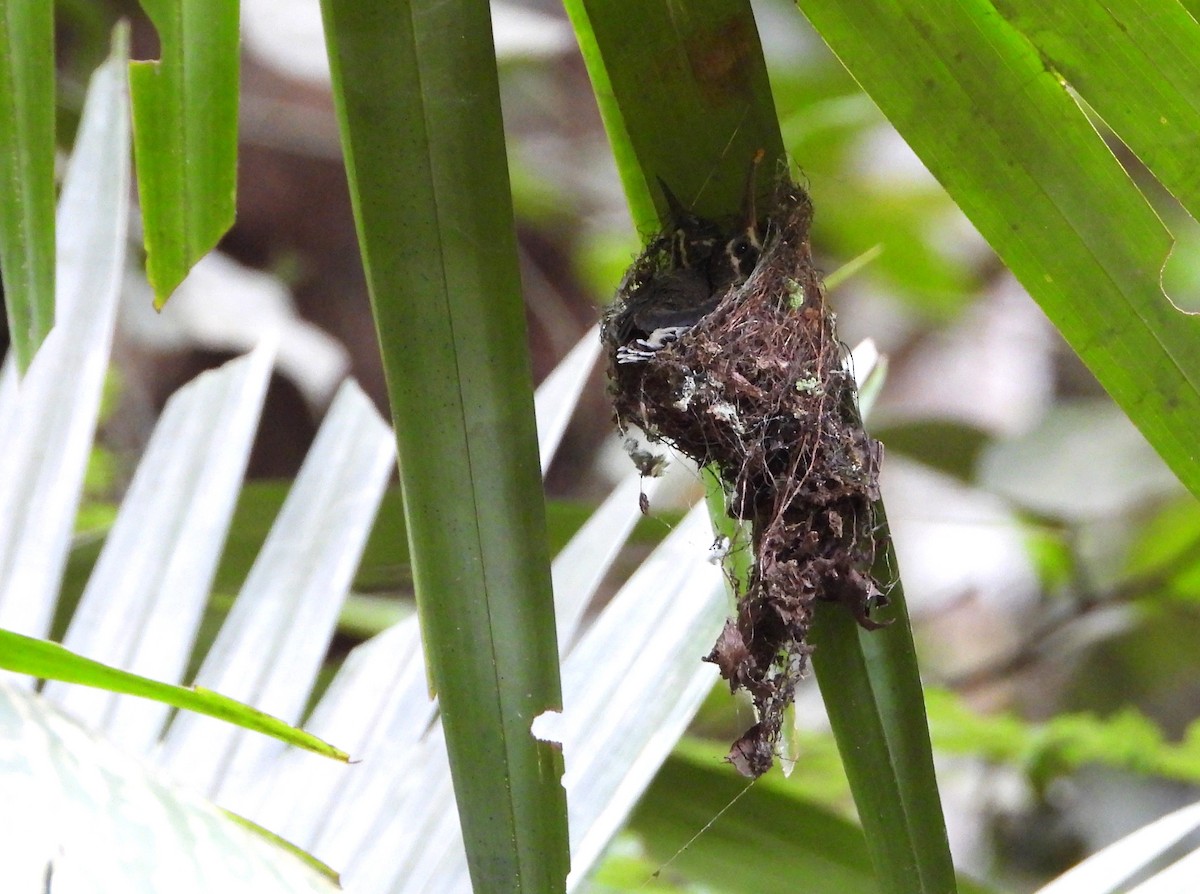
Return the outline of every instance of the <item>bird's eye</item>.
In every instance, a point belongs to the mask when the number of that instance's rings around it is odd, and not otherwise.
[[[739,257],[744,257],[748,255],[754,250],[755,246],[747,239],[743,238],[736,241],[733,247],[734,254]]]

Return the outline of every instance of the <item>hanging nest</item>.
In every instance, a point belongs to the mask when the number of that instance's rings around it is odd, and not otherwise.
[[[813,207],[805,191],[785,177],[777,187],[766,220],[761,257],[747,279],[712,297],[712,309],[684,334],[642,362],[618,362],[613,321],[656,278],[670,276],[667,234],[654,241],[632,266],[604,326],[616,423],[622,432],[634,424],[652,441],[666,442],[701,465],[713,465],[726,486],[729,516],[751,522],[754,567],[737,607],[706,660],[715,663],[733,691],[745,689],[753,699],[759,721],[733,744],[728,758],[743,774],[756,778],[771,767],[786,711],[808,663],[807,637],[817,599],[840,602],[868,629],[879,626],[869,615],[886,602],[885,589],[872,575],[877,543],[875,510],[882,446],[863,431],[848,349],[839,341],[820,275],[813,267],[809,239]]]

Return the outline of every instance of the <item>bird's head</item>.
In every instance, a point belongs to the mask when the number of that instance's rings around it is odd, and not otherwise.
[[[687,269],[705,271],[710,267],[712,257],[724,238],[721,228],[714,222],[693,213],[682,204],[662,179],[657,178],[668,205],[671,227],[669,239],[670,264],[672,269]]]
[[[755,175],[760,155],[752,163],[746,183],[741,212],[736,228],[718,249],[711,252],[709,263],[709,280],[714,290],[720,290],[746,282],[761,257],[762,239],[756,210],[755,193]]]

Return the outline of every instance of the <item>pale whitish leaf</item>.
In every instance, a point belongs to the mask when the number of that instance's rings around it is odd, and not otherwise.
[[[393,435],[362,390],[353,381],[343,384],[236,602],[196,678],[196,684],[236,698],[290,722],[297,723],[331,638],[394,463]],[[246,730],[193,714],[180,714],[164,739],[163,764],[236,813],[251,813],[261,800],[259,785],[286,746]]]
[[[416,615],[412,616],[352,650],[305,726],[315,734],[323,730],[351,754],[356,763],[343,766],[297,749],[289,749],[271,770],[261,811],[254,815],[257,821],[336,866],[348,866],[380,814],[386,813],[387,789],[378,783],[379,775],[418,741],[433,719],[437,704],[430,696]]]
[[[46,634],[67,553],[98,412],[111,343],[117,298],[123,271],[129,188],[129,119],[123,51],[119,51],[97,71],[90,84],[75,149],[58,206],[56,324],[30,366],[15,395],[11,372],[0,387],[0,456],[5,457],[0,484],[0,626],[29,636]]]
[[[376,825],[394,822],[396,790],[414,773],[433,779],[445,772],[445,756],[428,741],[416,744],[433,716],[435,703],[429,697],[416,619],[412,617],[353,651],[315,711],[307,727],[318,736],[324,731],[363,762],[342,768],[292,749],[277,766],[269,783],[273,796],[264,800],[264,812],[255,818],[336,865],[347,865],[362,843],[386,834]],[[554,560],[556,603],[563,637],[569,637],[639,515],[637,476],[633,476],[612,494]],[[433,809],[427,793],[417,792],[405,801],[408,810],[418,814]],[[302,784],[305,791],[303,799],[288,798]],[[449,786],[448,774],[440,783]]]
[[[538,388],[535,397],[535,407],[542,475],[546,474],[560,443],[583,388],[587,382],[600,350],[601,344],[595,332],[589,331],[547,377]]]
[[[198,261],[161,311],[155,310],[153,289],[141,273],[128,278],[126,300],[122,302],[120,324],[123,337],[144,350],[166,352],[199,350],[221,354],[242,354],[254,348],[267,332],[278,336],[275,370],[295,385],[314,414],[323,413],[350,366],[350,354],[342,343],[299,315],[289,287],[274,274],[244,266],[216,250]]]
[[[272,347],[267,343],[251,354],[203,374],[171,398],[158,423],[64,639],[64,645],[80,654],[142,675],[174,683],[180,680],[209,591],[243,476],[271,369]],[[162,704],[65,684],[50,684],[45,691],[86,725],[103,731],[118,743],[145,753],[155,744],[169,709]]]
[[[345,865],[362,841],[375,836],[369,829],[387,804],[392,767],[410,765],[409,751],[427,729],[436,707],[429,694],[416,619],[411,617],[353,651],[311,717],[307,727],[317,735],[323,730],[363,762],[343,768],[291,748],[267,773],[267,791],[255,819],[336,864]],[[554,561],[556,604],[561,642],[568,639],[639,515],[637,477],[630,476],[579,531]],[[543,457],[550,457],[555,446],[546,437],[557,440],[569,414],[554,407],[559,403],[573,404],[594,360],[591,337],[580,344],[538,390],[538,404],[544,413],[561,421],[538,427]],[[647,482],[647,490],[652,492],[655,482]]]
[[[880,354],[874,340],[867,338],[856,345],[852,352],[852,369],[858,391],[859,410],[864,420],[869,416],[876,400],[881,392],[886,378],[887,368],[887,359],[885,355]]]
[[[721,571],[702,560],[712,539],[705,511],[699,507],[666,539],[589,628],[568,655],[563,668],[565,778],[571,814],[573,864],[572,885],[578,884],[628,813],[713,684],[716,669],[698,660],[714,642],[728,608]],[[450,775],[437,725],[422,742],[391,752],[385,761],[368,758],[358,768],[371,777],[371,819],[359,816],[358,849],[344,879],[349,892],[451,892],[471,890],[454,811]],[[317,847],[316,855],[340,866],[336,854]]]
[[[0,432],[12,431],[15,427],[18,392],[18,377],[15,354],[10,351],[0,366]]]
[[[565,785],[567,789],[572,862],[567,888],[575,890],[618,830],[717,680],[716,666],[699,661],[710,650],[723,625],[729,606],[722,569],[703,560],[713,538],[706,507],[701,503],[644,562],[571,651],[563,667]]]
[[[292,749],[273,768],[262,812],[254,814],[257,820],[336,865],[348,865],[363,843],[384,834],[377,825],[394,821],[396,789],[414,774],[436,778],[444,769],[445,756],[428,741],[417,743],[433,717],[435,704],[429,697],[416,618],[410,618],[353,651],[316,709],[307,727],[316,735],[324,731],[362,762],[345,768]],[[557,602],[586,605],[638,514],[636,478],[617,490],[555,560],[555,576],[565,583],[556,589]],[[410,810],[421,812],[435,808],[424,793],[406,802]],[[448,774],[441,783],[449,787]],[[439,765],[431,770],[428,760]]]
[[[639,495],[644,493],[649,500],[658,488],[658,478],[643,479],[633,471],[605,500],[554,559],[552,568],[559,653],[564,656],[578,629],[584,613],[600,584],[611,568],[630,533],[641,516]]]
[[[199,798],[179,790],[131,756],[95,739],[46,701],[0,684],[0,857],[5,891],[65,894],[160,894],[166,890],[176,894],[293,894],[297,892],[333,892],[338,888],[289,853],[274,847]]]
[[[1194,894],[1200,880],[1200,851],[1194,851],[1161,870],[1153,876],[1129,890],[1126,894]]]
[[[264,812],[253,817],[347,872],[348,891],[468,891],[448,767],[438,726],[418,742],[434,710],[426,686],[415,619],[410,619],[353,651],[308,724],[310,731],[332,735],[362,761],[349,767],[333,767],[291,750],[273,772]],[[584,636],[582,659],[567,658],[571,683],[563,692],[567,704],[580,712],[567,745],[569,775],[573,747],[588,762],[608,750],[618,763],[585,801],[581,779],[579,820],[588,820],[597,851],[620,823],[712,684],[713,669],[696,658],[710,647],[727,609],[720,571],[700,560],[712,538],[702,512],[697,512],[654,555],[647,566],[610,605],[596,628]],[[632,479],[613,496],[556,560],[563,575],[571,565],[593,564],[593,569],[571,568],[593,584],[611,559],[610,543],[590,556],[583,546],[608,537],[620,542],[637,514],[637,479]],[[597,731],[607,727],[615,741],[592,742]],[[638,631],[654,630],[654,639],[638,643]],[[611,788],[620,786],[622,798],[614,805]],[[590,663],[595,655],[607,656],[599,669]],[[625,716],[613,724],[609,713],[620,710]],[[633,668],[630,677],[609,670]],[[559,603],[574,595],[559,590]]]
[[[334,862],[355,868],[350,890],[466,890],[468,882],[440,729],[420,739],[436,709],[429,697],[415,620],[409,620],[355,651],[312,717],[311,729],[324,730],[365,761],[348,769],[289,751],[263,772],[262,801],[253,816]],[[619,765],[592,787],[600,797],[583,800],[577,842],[586,841],[597,852],[621,821],[712,683],[712,668],[696,661],[709,648],[726,610],[718,570],[698,561],[711,537],[701,515],[696,515],[656,553],[650,570],[639,575],[605,613],[606,618],[579,646],[591,657],[568,659],[573,681],[568,688],[567,750],[581,764],[595,758],[578,739],[603,726],[620,732]],[[581,531],[557,560],[558,599],[565,641],[637,517],[638,479],[630,477]],[[596,339],[588,337],[539,392],[541,451],[548,463],[569,416],[559,402],[573,403],[594,361]],[[312,676],[297,670],[288,675],[305,692]],[[216,785],[238,792],[232,776],[218,773]],[[620,789],[618,802],[600,803],[615,784]],[[659,634],[661,641],[638,642],[642,631]],[[176,770],[186,775],[193,761],[178,759]],[[680,552],[680,538],[686,533],[696,541]],[[375,860],[359,852],[376,841]],[[241,675],[254,677],[257,669],[245,664]],[[396,841],[414,844],[398,854]],[[684,606],[679,611],[669,608],[674,597]],[[271,658],[264,649],[258,658],[270,665]],[[628,692],[633,679],[643,684]],[[128,619],[116,613],[122,628]],[[426,837],[413,824],[430,830]],[[614,725],[609,716],[624,716]]]
[[[1139,829],[1093,855],[1039,890],[1036,894],[1103,894],[1117,890],[1122,883],[1140,872],[1185,837],[1200,829],[1200,802],[1175,811]]]
[[[350,894],[416,894],[420,892],[443,894],[467,894],[471,891],[441,726],[437,724],[424,740],[407,749],[397,767],[377,778],[385,793],[386,810],[376,813],[367,835],[360,842],[353,863],[347,867],[343,881]]]

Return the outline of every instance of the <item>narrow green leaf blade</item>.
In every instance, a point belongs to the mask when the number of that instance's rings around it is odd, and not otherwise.
[[[324,0],[322,6],[352,198],[381,346],[398,444],[415,586],[433,684],[438,693],[472,879],[478,891],[562,891],[568,868],[561,753],[530,735],[533,717],[562,706],[532,396],[488,6],[463,0]]]
[[[0,258],[11,343],[20,371],[24,371],[54,322],[55,254],[55,197],[54,174],[55,138],[55,91],[53,25],[53,4],[40,0],[10,0],[0,11],[0,179],[6,192],[0,204]]]
[[[85,658],[54,643],[0,629],[0,668],[42,679],[56,680],[104,689],[110,692],[134,695],[217,718],[329,757],[344,761],[350,759],[347,754],[311,735],[269,715],[212,691],[174,686],[134,674]]]
[[[660,177],[695,212],[714,218],[735,216],[741,204],[749,164],[759,150],[764,150],[762,190],[785,155],[758,34],[749,3],[704,0],[683,4],[661,0],[637,4],[634,16],[628,5],[590,0],[566,0],[585,57],[637,226],[644,232],[656,231],[667,210],[659,189],[648,186]],[[659,203],[657,216],[652,213],[651,193]]]
[[[233,222],[235,212],[238,78],[238,0],[142,0],[142,5],[158,30],[162,51],[161,60],[130,63],[136,169],[147,252],[147,276],[155,292],[157,306],[161,308],[194,263],[214,247]]]
[[[902,894],[909,892],[954,892],[956,886],[934,770],[918,667],[902,591],[898,581],[891,591],[890,627],[865,631],[840,604],[819,603],[811,636],[814,648],[812,662],[849,780],[881,891]]]
[[[825,0],[797,0],[800,7],[835,52],[1043,309],[1108,391],[1193,494],[1200,494],[1194,420],[1200,417],[1200,319],[1178,312],[1163,295],[1158,277],[1172,244],[1170,235],[1059,80],[1025,38],[983,0],[880,0],[851,4]]]

